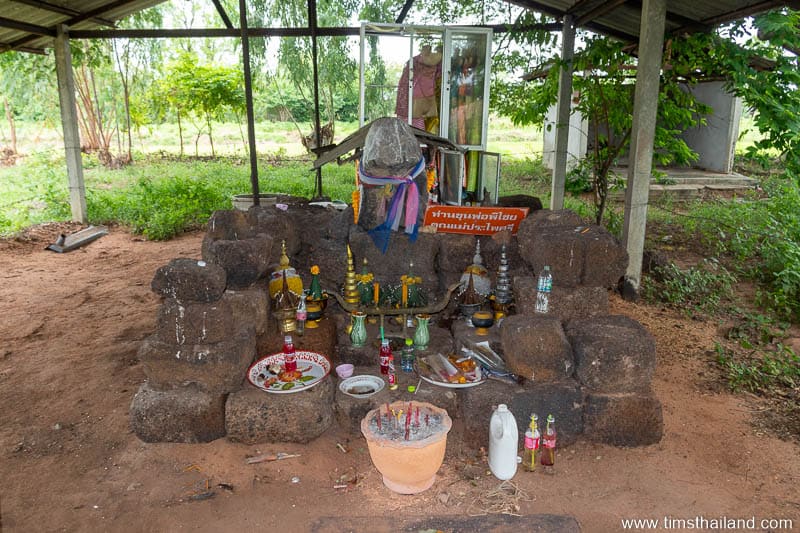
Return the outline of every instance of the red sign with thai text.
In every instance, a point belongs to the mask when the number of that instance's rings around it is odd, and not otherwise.
[[[429,205],[426,209],[424,226],[435,228],[437,232],[478,235],[491,235],[498,232],[508,230],[515,234],[518,230],[519,224],[528,214],[530,208],[456,206],[440,205]]]

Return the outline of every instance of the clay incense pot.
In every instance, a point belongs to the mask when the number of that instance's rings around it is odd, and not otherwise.
[[[397,401],[388,406],[391,411],[400,414],[399,418],[388,414],[386,404],[368,412],[361,422],[361,430],[367,442],[371,460],[378,471],[382,474],[384,485],[393,491],[402,494],[414,494],[427,490],[435,483],[436,474],[444,459],[447,435],[453,423],[446,411],[426,402],[411,402],[411,433],[409,439],[405,438],[406,419],[409,402]],[[381,423],[376,422],[379,415]]]

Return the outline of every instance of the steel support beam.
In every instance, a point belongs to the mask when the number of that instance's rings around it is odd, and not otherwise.
[[[551,210],[563,209],[570,124],[570,120],[572,97],[572,85],[575,27],[573,23],[574,19],[573,15],[565,15],[563,23],[561,53],[562,64],[560,70],[555,140],[555,154],[552,178],[550,205]]]
[[[212,0],[213,3],[217,11],[226,27],[226,28],[231,29],[234,27],[224,8],[219,0]]]
[[[312,51],[313,97],[314,95],[314,122],[316,145],[318,151],[322,146],[320,119],[319,98],[318,48],[317,37],[317,7],[316,0],[307,0],[309,28],[311,33]],[[315,193],[315,198],[321,199],[323,195],[322,178],[321,167],[316,169]]]
[[[55,57],[60,107],[64,140],[65,152],[69,183],[69,192],[72,221],[84,223],[88,223],[84,180],[81,155],[79,131],[75,95],[74,76],[71,61],[71,54],[69,44],[68,27],[64,25],[59,25],[56,30],[57,34],[55,40]]]
[[[630,257],[625,277],[626,293],[630,290],[638,292],[640,286],[650,182],[660,83],[660,72],[662,59],[667,0],[643,0],[639,46],[639,58],[634,99],[633,119],[624,213],[623,242]]]
[[[246,114],[247,122],[251,186],[254,206],[260,205],[259,188],[258,167],[255,132],[255,125],[252,90],[252,82],[249,47],[249,38],[247,32],[247,19],[246,0],[239,0],[240,24],[241,32],[240,34],[242,45],[246,108]]]

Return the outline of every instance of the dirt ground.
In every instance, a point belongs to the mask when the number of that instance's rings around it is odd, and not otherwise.
[[[129,430],[128,407],[144,376],[136,355],[139,342],[153,330],[158,299],[148,288],[155,269],[174,257],[199,257],[201,232],[166,242],[147,242],[119,229],[77,251],[61,255],[43,250],[60,232],[76,229],[67,225],[47,225],[35,229],[24,238],[0,243],[0,531],[240,531],[254,528],[285,531],[308,531],[320,516],[359,516],[357,531],[377,531],[377,518],[423,515],[441,517],[508,510],[522,514],[551,513],[575,515],[585,532],[618,531],[627,518],[671,519],[706,518],[755,519],[756,530],[788,531],[790,524],[800,530],[800,445],[764,433],[752,423],[765,408],[755,397],[731,394],[720,386],[711,351],[718,324],[686,320],[677,312],[611,298],[613,311],[639,319],[657,338],[658,366],[653,387],[664,408],[665,433],[661,444],[635,449],[620,449],[581,441],[558,452],[556,475],[518,472],[513,481],[519,492],[492,499],[499,482],[491,476],[481,455],[458,445],[458,420],[448,445],[448,453],[434,488],[418,496],[399,496],[385,489],[369,459],[363,439],[333,427],[314,443],[247,446],[221,439],[204,445],[144,444]],[[300,457],[259,464],[245,464],[246,457],[269,452],[297,453]],[[207,487],[214,497],[200,500]]]

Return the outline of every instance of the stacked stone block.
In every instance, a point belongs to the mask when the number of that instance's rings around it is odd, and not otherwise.
[[[158,270],[152,282],[153,290],[163,297],[155,333],[143,342],[139,354],[147,379],[131,404],[131,425],[142,441],[204,442],[221,437],[250,444],[265,442],[308,442],[323,433],[337,417],[341,426],[358,433],[358,422],[369,409],[399,395],[410,400],[432,401],[464,420],[466,439],[478,448],[488,443],[488,422],[494,405],[507,403],[523,432],[531,413],[556,415],[560,445],[568,445],[584,432],[590,440],[617,445],[643,445],[659,441],[662,430],[661,406],[649,387],[656,361],[653,339],[635,320],[608,316],[608,287],[615,286],[625,269],[627,258],[624,248],[601,227],[584,225],[574,212],[537,210],[523,222],[516,238],[508,233],[485,237],[422,233],[414,244],[403,234],[392,234],[390,254],[380,254],[363,228],[352,223],[352,212],[318,208],[291,201],[286,212],[272,206],[256,207],[247,212],[221,211],[213,214],[201,249],[205,264],[181,258]],[[488,340],[520,380],[515,384],[493,381],[458,391],[424,384],[418,395],[401,392],[406,384],[416,384],[416,376],[401,374],[401,391],[385,391],[367,400],[351,398],[339,391],[334,376],[310,389],[292,394],[268,394],[249,385],[244,376],[255,357],[280,351],[283,337],[270,313],[265,277],[277,264],[282,239],[292,262],[307,284],[310,265],[319,264],[324,289],[337,291],[344,277],[346,244],[350,244],[358,266],[364,256],[379,282],[397,284],[413,259],[413,273],[422,277],[432,299],[440,298],[447,286],[458,280],[474,254],[476,238],[480,239],[485,265],[494,277],[502,244],[506,245],[511,264],[516,313],[481,338],[459,317],[447,329],[432,321],[429,352],[452,353],[468,341]],[[367,324],[369,343],[363,348],[352,348],[347,332],[349,317],[332,300],[320,327],[294,339],[297,347],[327,354],[333,363],[354,362],[358,374],[377,374],[377,324]],[[534,313],[536,275],[546,263],[554,270],[554,286],[547,316]]]
[[[651,382],[656,364],[655,340],[641,324],[625,316],[612,315],[571,321],[568,325],[567,333],[574,350],[576,362],[576,376],[587,392],[585,411],[585,433],[587,438],[594,441],[621,446],[638,446],[660,442],[663,432],[662,406],[651,390]]]
[[[231,302],[223,298],[227,281],[224,269],[220,266],[190,259],[176,259],[157,271],[152,282],[152,289],[165,298],[160,309],[157,331],[140,346],[139,356],[148,380],[135,395],[131,407],[131,421],[134,432],[144,441],[205,442],[224,436],[224,406],[226,395],[240,387],[245,371],[255,356],[255,329],[252,323],[234,323]]]

